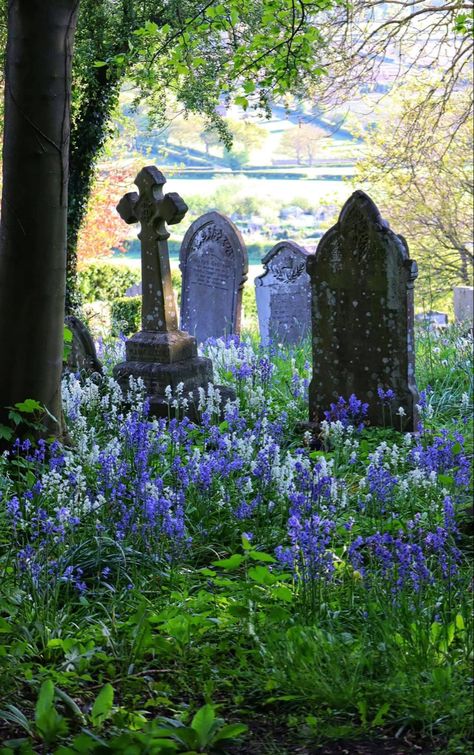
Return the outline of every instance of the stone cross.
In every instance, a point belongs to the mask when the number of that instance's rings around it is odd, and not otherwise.
[[[142,330],[165,333],[178,330],[178,320],[172,286],[167,240],[170,235],[166,229],[166,224],[178,224],[184,217],[189,208],[177,193],[163,194],[163,185],[167,182],[164,176],[155,166],[147,166],[139,172],[134,182],[140,193],[131,192],[124,195],[117,206],[117,211],[127,224],[141,223],[141,230],[138,236],[141,242],[142,288]]]
[[[134,181],[140,192],[126,194],[121,200],[116,210],[127,223],[141,222],[140,234],[142,258],[142,330],[127,339],[125,346],[126,359],[114,367],[114,376],[124,391],[129,388],[130,377],[143,379],[147,395],[151,414],[169,418],[171,410],[168,392],[170,387],[175,397],[177,392],[185,396],[187,404],[179,409],[180,415],[184,411],[196,421],[200,420],[199,402],[200,388],[207,392],[207,386],[213,382],[212,360],[198,355],[196,339],[188,333],[178,329],[177,316],[172,286],[167,242],[168,234],[165,223],[178,223],[189,209],[179,195],[174,193],[163,195],[162,187],[167,180],[155,166],[142,168]],[[218,386],[224,403],[228,399],[235,399],[235,392],[223,386]]]

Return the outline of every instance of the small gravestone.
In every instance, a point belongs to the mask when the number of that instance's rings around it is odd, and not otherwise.
[[[125,292],[125,297],[130,297],[141,296],[142,294],[142,286],[141,282],[134,284],[127,288]]]
[[[85,324],[74,315],[70,315],[65,318],[65,324],[72,335],[72,340],[66,343],[68,353],[64,366],[64,372],[78,373],[88,375],[95,373],[102,373],[102,366],[97,356],[95,345],[91,335]]]
[[[312,325],[313,377],[309,390],[310,420],[317,422],[324,418],[324,411],[341,396],[347,400],[352,394],[369,405],[368,418],[372,425],[382,426],[389,423],[388,414],[397,429],[414,430],[417,424],[416,407],[417,395],[414,367],[414,317],[413,290],[418,266],[409,257],[406,241],[391,230],[372,201],[363,191],[356,191],[344,205],[337,223],[322,238],[315,255],[308,258],[308,270],[311,279],[312,297]],[[393,411],[389,413],[381,404],[377,394],[378,388],[395,391]],[[401,406],[402,416],[396,415]]]
[[[263,274],[255,279],[257,308],[261,341],[264,346],[268,346],[271,341],[289,345],[299,343],[309,333],[311,320],[311,293],[309,276],[305,268],[310,252],[291,241],[281,241],[262,260],[265,270]]]
[[[474,316],[474,288],[466,286],[459,286],[454,288],[454,313],[456,322],[466,322],[472,324]]]
[[[430,329],[441,329],[447,327],[448,323],[448,316],[445,312],[430,311],[421,313],[415,315],[415,321],[426,327]]]
[[[182,242],[180,253],[180,268],[182,272],[181,317],[181,328],[188,331],[201,343],[210,337],[218,337],[240,332],[242,297],[242,289],[247,277],[248,265],[247,253],[243,239],[238,229],[227,217],[214,210],[198,218],[189,228]]]

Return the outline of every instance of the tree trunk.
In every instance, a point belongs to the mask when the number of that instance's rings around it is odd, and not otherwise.
[[[62,367],[66,261],[66,229],[72,50],[79,0],[10,0],[8,11],[8,35],[5,80],[5,121],[3,155],[3,187],[0,243],[0,421],[5,418],[5,408],[28,398],[39,400],[57,420],[50,429],[57,435],[61,435],[62,419],[60,383]]]

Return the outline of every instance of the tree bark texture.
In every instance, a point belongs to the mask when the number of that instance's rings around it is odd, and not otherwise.
[[[6,416],[5,408],[28,398],[37,399],[59,420],[53,430],[60,435],[62,412],[60,386],[62,366],[66,263],[66,232],[72,50],[79,0],[10,0],[8,10],[8,35],[5,78],[5,127],[4,131],[2,217],[0,236],[0,420]]]

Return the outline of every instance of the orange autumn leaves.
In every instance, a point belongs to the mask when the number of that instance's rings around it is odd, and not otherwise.
[[[131,189],[138,166],[134,163],[123,167],[112,167],[108,166],[100,169],[91,193],[87,211],[79,236],[77,253],[79,267],[83,267],[89,262],[95,259],[111,256],[114,248],[124,252],[124,241],[129,237],[129,229],[117,213],[116,206],[123,194]]]

